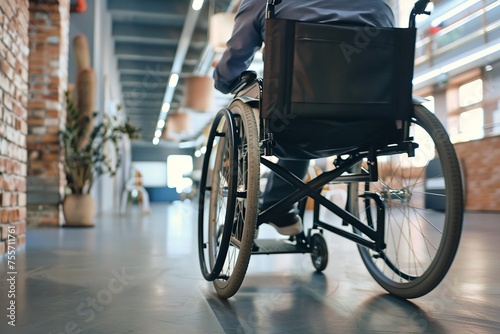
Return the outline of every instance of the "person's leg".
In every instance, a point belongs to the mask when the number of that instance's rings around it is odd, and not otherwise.
[[[266,209],[283,199],[288,195],[296,190],[298,190],[273,172],[271,172],[268,178],[264,194],[263,195],[263,201],[260,208],[262,210]],[[292,205],[281,213],[278,213],[274,219],[269,223],[275,227],[280,233],[288,235],[294,235],[300,233],[302,230],[302,224],[300,218],[297,214],[296,206]],[[303,180],[307,173],[309,165],[309,160],[289,160],[279,159],[278,164]]]

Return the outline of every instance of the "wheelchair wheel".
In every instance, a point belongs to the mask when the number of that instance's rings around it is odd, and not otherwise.
[[[224,109],[219,112],[214,121],[208,140],[207,149],[202,170],[199,207],[199,251],[200,263],[204,277],[208,280],[212,280],[219,296],[223,298],[229,298],[237,292],[244,278],[251,254],[255,231],[257,212],[260,156],[257,126],[252,109],[239,101],[231,104],[230,110]],[[208,204],[208,210],[204,209]]]
[[[362,259],[368,270],[375,280],[390,293],[403,298],[415,298],[426,294],[435,288],[445,276],[455,256],[461,235],[464,203],[461,174],[457,157],[446,132],[438,119],[430,112],[422,106],[416,106],[411,128],[411,135],[419,146],[413,158],[403,154],[379,158],[379,181],[363,184],[354,183],[349,186],[349,211],[371,227],[376,227],[376,207],[373,201],[359,196],[366,191],[377,192],[382,198],[385,205],[385,242],[387,246],[382,252],[376,252],[358,244]],[[440,166],[437,173],[429,168],[436,165]]]
[[[310,246],[311,248],[311,258],[313,265],[318,272],[322,271],[326,268],[328,261],[328,251],[327,244],[324,238],[321,234],[317,233],[311,236]]]

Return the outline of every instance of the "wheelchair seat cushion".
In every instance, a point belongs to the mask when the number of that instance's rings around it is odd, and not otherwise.
[[[397,141],[393,138],[398,136],[400,130],[396,129],[396,122],[389,120],[346,120],[316,119],[296,117],[288,120],[286,125],[271,124],[274,129],[273,134],[277,144],[274,150],[274,154],[280,158],[295,159],[313,159],[335,155],[342,154],[355,149],[368,149],[371,145],[380,146]]]

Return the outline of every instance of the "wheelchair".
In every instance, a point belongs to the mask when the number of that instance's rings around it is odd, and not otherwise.
[[[323,235],[325,231],[335,233],[356,243],[364,265],[378,284],[390,293],[403,298],[417,298],[432,291],[445,276],[455,256],[461,235],[464,205],[461,171],[455,151],[443,126],[436,116],[422,105],[424,100],[412,96],[413,63],[416,31],[415,16],[424,13],[428,0],[417,0],[411,14],[409,28],[374,28],[299,22],[274,18],[274,8],[280,1],[268,0],[266,21],[266,48],[264,52],[264,81],[251,72],[244,72],[233,90],[234,98],[228,108],[223,108],[215,116],[208,135],[200,185],[198,223],[198,252],[201,271],[205,279],[212,282],[219,297],[228,298],[236,294],[244,279],[251,256],[260,254],[309,253],[315,270],[322,272],[328,263],[327,243]],[[272,221],[273,215],[296,203],[303,219],[307,198],[314,199],[313,222],[297,236],[275,240],[256,239],[256,231],[261,224]],[[334,157],[334,168],[324,172],[306,183],[271,160],[271,156],[301,159]],[[259,212],[261,166],[265,166],[297,189],[275,205]],[[347,192],[345,203],[336,204],[323,196],[322,188],[340,184]],[[320,209],[330,211],[343,222],[334,224],[320,220]]]

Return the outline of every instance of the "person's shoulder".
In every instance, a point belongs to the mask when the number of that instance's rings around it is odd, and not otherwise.
[[[265,7],[267,2],[266,1],[258,0],[241,0],[239,8],[239,11],[253,11],[258,12],[262,10],[265,10]]]

